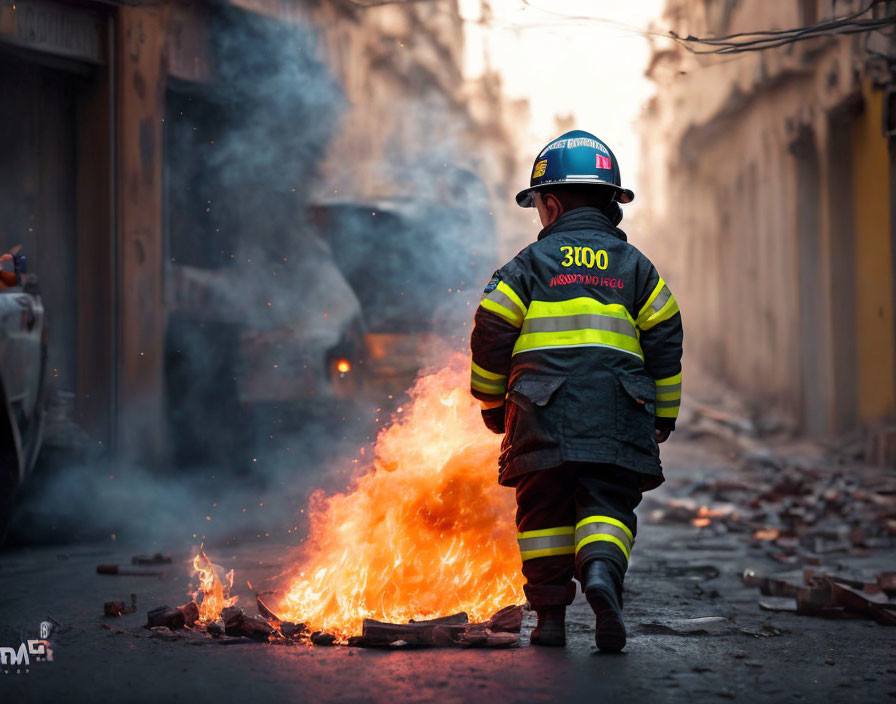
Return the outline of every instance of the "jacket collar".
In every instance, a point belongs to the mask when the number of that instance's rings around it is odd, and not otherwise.
[[[540,240],[556,232],[587,230],[598,230],[615,236],[623,241],[627,241],[627,236],[621,229],[614,227],[605,214],[595,207],[581,207],[563,213],[552,223],[541,230],[536,239]]]

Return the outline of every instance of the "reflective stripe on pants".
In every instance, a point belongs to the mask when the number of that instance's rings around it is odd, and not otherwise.
[[[622,522],[614,518],[607,516],[598,515],[584,518],[576,525],[575,531],[576,555],[586,545],[597,542],[602,542],[614,545],[621,550],[627,563],[630,558],[634,540],[631,530]]]
[[[572,525],[553,528],[528,531],[518,533],[518,540],[522,561],[530,560],[535,558],[562,555],[573,555],[575,551],[575,529]]]

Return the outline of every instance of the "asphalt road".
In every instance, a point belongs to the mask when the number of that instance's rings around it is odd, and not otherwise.
[[[21,548],[0,554],[0,648],[36,638],[40,623],[50,615],[66,628],[51,635],[54,659],[0,672],[0,701],[181,702],[512,702],[660,702],[728,700],[750,702],[832,701],[881,702],[896,699],[896,631],[862,620],[834,621],[758,610],[757,591],[742,584],[741,573],[748,567],[773,571],[776,566],[741,539],[730,537],[704,539],[692,525],[649,525],[642,513],[642,524],[627,583],[626,618],[631,638],[624,654],[599,654],[593,646],[593,617],[581,596],[570,610],[566,649],[527,647],[531,616],[524,625],[523,647],[511,650],[417,650],[389,651],[242,643],[228,644],[194,638],[162,639],[142,629],[146,611],[160,604],[178,605],[187,600],[189,546],[124,545],[113,541],[87,545]],[[245,579],[264,589],[280,570],[284,549],[267,538],[223,546],[207,546],[219,563],[236,568],[242,601],[252,601]],[[736,474],[723,453],[681,442],[666,451],[667,476],[681,480],[709,471],[728,477]],[[175,553],[164,579],[96,575],[97,563],[128,563],[132,554],[167,548]],[[103,601],[128,597],[137,594],[138,612],[115,619],[102,616]],[[866,558],[849,558],[849,568],[895,569],[894,554],[878,553]]]

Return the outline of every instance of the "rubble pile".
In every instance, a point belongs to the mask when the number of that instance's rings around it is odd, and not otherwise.
[[[832,473],[797,467],[782,469],[765,465],[747,467],[748,480],[705,479],[679,488],[674,496],[662,503],[645,502],[648,509],[648,519],[654,522],[674,522],[691,523],[709,535],[719,535],[731,532],[747,534],[754,545],[762,549],[769,557],[783,564],[820,564],[826,555],[834,553],[865,554],[871,549],[896,548],[896,478],[875,478],[863,483],[860,477],[836,471]]]
[[[869,618],[883,625],[896,626],[896,572],[882,572],[875,575],[872,582],[860,577],[809,569],[799,573],[776,574],[771,576],[760,576],[753,570],[746,570],[742,578],[745,584],[759,588],[760,592],[769,598],[759,600],[759,607],[768,611],[783,611],[815,616],[842,618]]]
[[[737,471],[676,485],[672,479],[664,489],[665,498],[645,497],[646,518],[651,522],[691,524],[700,530],[694,548],[735,549],[743,539],[759,554],[791,568],[786,572],[766,575],[749,568],[742,577],[745,585],[757,587],[764,596],[759,602],[760,609],[828,617],[870,618],[884,625],[896,625],[896,572],[883,570],[881,565],[869,572],[830,566],[834,560],[869,557],[879,560],[884,551],[896,548],[896,471],[863,463],[856,442],[826,448],[806,444],[797,445],[772,437],[775,428],[728,412],[696,406],[692,411],[690,437],[715,436],[736,459]]]
[[[863,555],[874,549],[896,548],[896,472],[857,462],[854,448],[845,446],[822,448],[775,443],[777,426],[745,418],[735,414],[692,404],[689,437],[715,436],[740,458],[737,476],[709,476],[697,481],[671,488],[672,497],[660,502],[648,495],[644,502],[650,521],[690,523],[707,535],[734,533],[747,534],[754,545],[781,564],[821,564],[825,556],[832,554]]]
[[[176,608],[161,606],[148,612],[145,628],[153,635],[167,639],[190,638],[202,638],[227,643],[246,640],[279,644],[299,644],[323,646],[346,645],[355,647],[392,648],[410,646],[444,646],[506,648],[519,646],[523,612],[521,606],[510,606],[500,610],[489,621],[482,623],[470,623],[467,614],[461,613],[431,620],[397,624],[365,619],[362,634],[342,642],[335,634],[318,631],[312,632],[303,624],[296,624],[279,619],[262,600],[261,595],[256,595],[257,615],[248,615],[242,607],[234,605],[223,609],[220,620],[204,621],[199,620],[199,604],[194,600]]]

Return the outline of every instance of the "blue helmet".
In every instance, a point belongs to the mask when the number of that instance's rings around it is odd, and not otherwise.
[[[592,134],[581,130],[574,130],[564,134],[550,142],[537,157],[534,164],[529,187],[519,192],[515,198],[521,207],[534,207],[533,192],[561,184],[590,184],[603,187],[611,187],[616,191],[615,200],[622,203],[630,203],[634,198],[634,193],[630,190],[622,188],[619,166],[614,155],[607,145]]]

